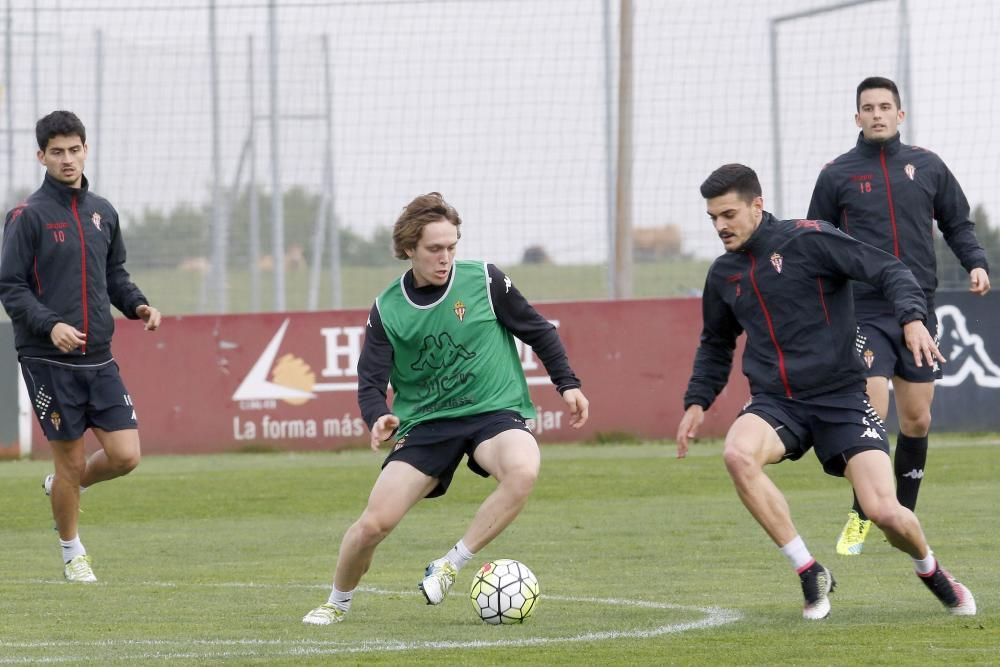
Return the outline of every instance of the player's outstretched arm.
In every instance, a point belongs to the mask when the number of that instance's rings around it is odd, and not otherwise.
[[[677,458],[684,458],[688,451],[689,440],[694,439],[697,435],[699,429],[704,420],[704,408],[696,403],[687,408],[678,426],[676,437],[677,447]]]
[[[991,287],[989,275],[985,269],[978,267],[970,271],[970,291],[981,296],[985,295],[990,291]]]
[[[589,417],[589,401],[578,387],[565,390],[561,395],[569,407],[570,411],[570,425],[574,428],[581,428],[587,421]]]
[[[371,429],[370,445],[373,451],[378,451],[381,443],[391,437],[392,435],[400,425],[400,421],[398,417],[390,413],[383,415],[376,420]]]
[[[935,362],[945,363],[947,360],[939,350],[933,338],[922,321],[916,320],[903,324],[904,341],[907,347],[914,355],[914,361],[917,367],[921,367],[925,359],[928,366],[933,366]]]

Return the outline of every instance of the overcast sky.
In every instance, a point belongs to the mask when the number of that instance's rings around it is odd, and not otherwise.
[[[465,218],[462,255],[517,262],[525,246],[542,243],[558,262],[600,261],[607,253],[606,45],[603,0],[459,0],[447,2],[370,1],[278,3],[282,184],[320,190],[326,146],[322,37],[328,38],[332,76],[334,200],[341,223],[363,234],[392,223],[400,208],[417,193],[442,191]],[[855,143],[854,88],[863,77],[878,74],[899,79],[899,0],[884,0],[781,25],[779,43],[782,202],[774,201],[769,22],[774,17],[831,3],[781,0],[755,2],[634,0],[634,224],[642,228],[674,223],[682,228],[687,252],[714,257],[721,249],[707,222],[697,185],[723,162],[742,161],[756,168],[764,183],[766,206],[786,218],[804,214],[818,169]],[[94,189],[112,199],[127,219],[147,208],[208,201],[213,183],[207,1],[173,3],[107,0],[78,4],[52,0],[8,0],[12,18],[13,86],[0,97],[0,129],[7,130],[8,104],[14,121],[14,172],[8,168],[6,140],[0,146],[0,188],[34,189],[40,177],[31,128],[37,116],[59,106],[76,110],[89,126]],[[997,109],[1000,11],[994,1],[909,0],[912,86],[902,91],[908,116],[903,137],[941,154],[974,202],[985,204],[995,223],[1000,219],[1000,141],[992,119]],[[259,183],[270,188],[267,3],[220,0],[217,4],[220,86],[222,170],[226,186],[235,181],[254,109]],[[249,38],[254,40],[254,102],[248,96]],[[611,36],[618,36],[617,2],[612,2]]]

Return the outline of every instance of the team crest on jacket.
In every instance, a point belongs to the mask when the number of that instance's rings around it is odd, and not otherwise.
[[[61,416],[58,412],[54,411],[50,415],[50,420],[54,428],[58,431],[61,425]]]
[[[770,256],[770,261],[776,272],[780,274],[782,272],[783,262],[783,258],[779,253],[775,252]]]
[[[453,310],[460,322],[464,321],[464,317],[466,313],[466,308],[464,303],[460,300],[455,303]]]
[[[862,354],[862,359],[869,369],[873,366],[875,354],[874,351],[869,348],[864,350]]]
[[[102,220],[101,216],[98,212],[94,212],[91,217],[92,222],[98,230],[101,230],[101,220]]]
[[[904,168],[904,172],[912,182],[914,179],[916,169],[914,165],[907,163]]]

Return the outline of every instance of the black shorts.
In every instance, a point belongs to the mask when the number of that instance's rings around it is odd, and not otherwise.
[[[23,377],[38,421],[47,439],[51,441],[75,440],[83,436],[88,428],[94,427],[107,431],[114,431],[137,428],[138,424],[131,398],[121,379],[117,363],[113,359],[101,365],[83,367],[27,358],[21,358],[20,363]]]
[[[859,315],[859,330],[860,338],[858,347],[869,377],[899,377],[909,382],[922,383],[932,382],[942,377],[942,372],[938,363],[916,367],[912,352],[906,347],[901,326],[893,314]],[[939,343],[937,317],[932,309],[928,315],[926,326],[931,335]]]
[[[797,460],[813,447],[825,471],[832,476],[842,477],[848,460],[858,452],[875,449],[889,453],[888,439],[883,423],[869,403],[864,391],[856,391],[842,394],[827,394],[803,400],[798,400],[772,395],[755,395],[741,413],[755,414],[769,423],[778,434],[785,448],[783,459]]]
[[[506,410],[458,418],[437,420],[421,423],[414,427],[403,437],[397,440],[393,449],[382,464],[383,469],[390,461],[404,461],[423,473],[438,480],[438,484],[426,497],[430,498],[444,495],[463,456],[468,455],[468,467],[481,477],[490,477],[475,461],[473,455],[479,444],[505,431],[514,429],[530,432],[525,423],[525,419],[518,413]]]

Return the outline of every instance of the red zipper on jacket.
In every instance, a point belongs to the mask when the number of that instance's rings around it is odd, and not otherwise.
[[[821,277],[817,277],[818,289],[818,293],[820,304],[821,304],[825,319],[827,325],[830,325],[830,318],[829,314],[825,300],[823,288],[823,282]]]
[[[37,254],[33,260],[33,273],[35,278],[37,289],[37,293],[40,297],[43,293],[43,290],[40,279],[40,276],[38,272],[38,259]]]
[[[770,336],[778,355],[778,360],[779,374],[785,389],[786,397],[793,398],[786,372],[784,357],[781,347],[777,340],[770,314],[758,287],[755,277],[755,270],[756,264],[754,256],[748,252],[751,261],[750,280],[753,288],[763,312]]]
[[[897,227],[889,175],[885,157],[885,146],[880,147],[880,161],[885,181],[887,196],[889,214],[893,237],[893,253],[898,259],[900,256],[899,243]]]
[[[77,198],[74,194],[71,199],[71,209],[74,218],[77,225],[80,239],[81,257],[81,271],[82,275],[81,282],[83,314],[83,333],[87,336],[89,326],[87,290],[86,246],[83,226],[80,220],[77,205]],[[81,347],[81,352],[86,355],[86,341]]]

